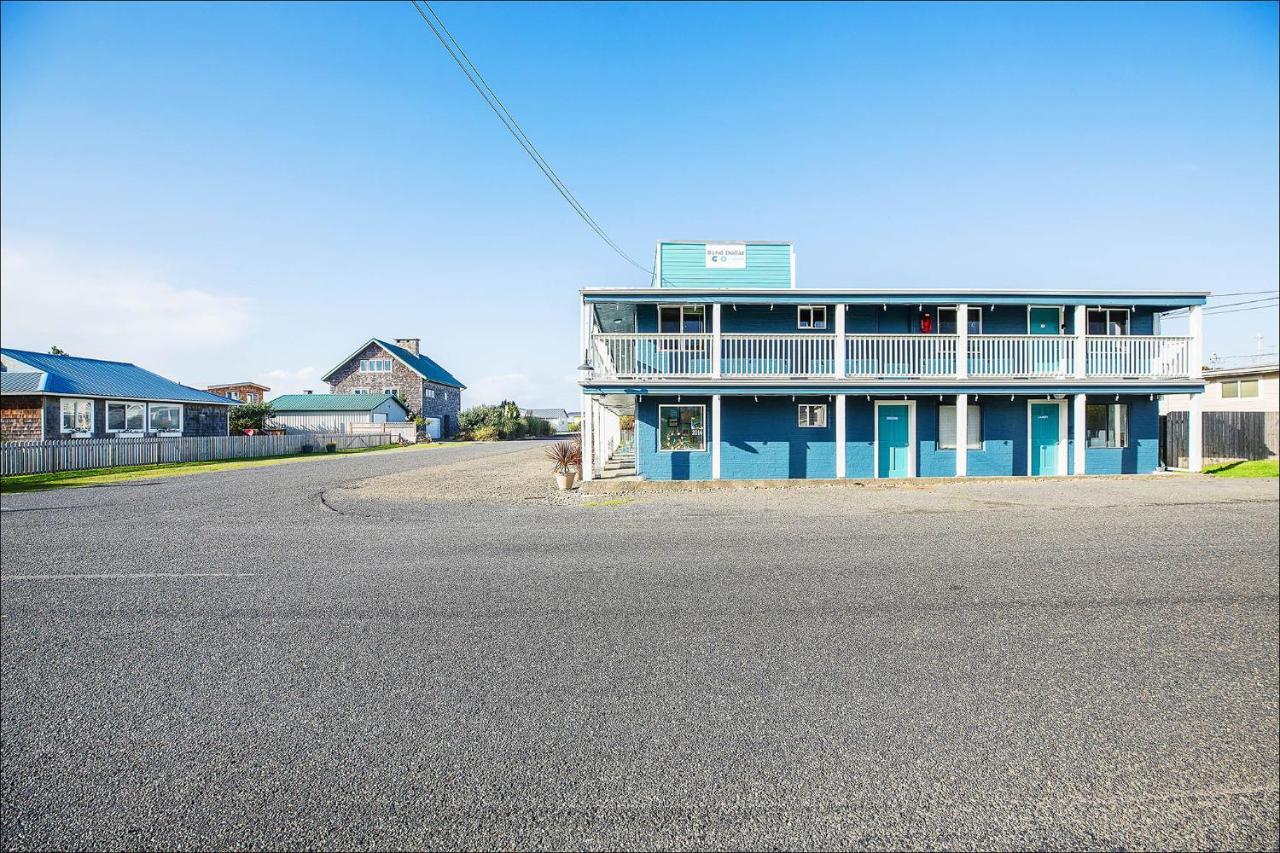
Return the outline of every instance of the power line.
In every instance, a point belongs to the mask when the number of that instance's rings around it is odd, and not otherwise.
[[[439,16],[426,0],[410,0],[415,9],[486,103],[547,179],[592,231],[615,252],[633,266],[651,276],[654,272],[630,256],[608,235],[600,224],[595,220],[545,159],[469,58],[461,46],[448,30]]]
[[[1280,302],[1273,302],[1268,304],[1210,312],[1205,312],[1206,317],[1207,316],[1236,313],[1241,312],[1261,310],[1271,308],[1280,307]]]
[[[1256,299],[1225,303],[1207,307],[1203,314],[1209,314],[1220,313],[1223,309],[1269,302],[1280,299],[1280,295],[1273,295]],[[1185,307],[1174,311],[1166,312],[1165,317],[1178,316],[1189,312]]]
[[[1262,290],[1227,293],[1216,293],[1210,294],[1208,298],[1217,298],[1248,295],[1271,294],[1280,295],[1280,291],[1275,288]]]

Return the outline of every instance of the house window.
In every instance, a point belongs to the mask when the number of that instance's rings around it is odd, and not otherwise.
[[[106,406],[106,429],[107,433],[128,432],[141,432],[145,430],[146,408],[145,403],[135,402],[121,402],[107,401]]]
[[[705,438],[704,423],[705,405],[660,405],[658,409],[659,419],[659,451],[700,451],[705,449]]]
[[[955,449],[956,421],[956,405],[940,405],[938,409],[938,448],[943,449]],[[967,430],[966,447],[970,449],[982,449],[981,428],[981,408],[970,404],[967,408],[967,419],[966,426]]]
[[[1221,397],[1226,398],[1255,398],[1259,396],[1259,380],[1230,380],[1221,382]]]
[[[1086,411],[1086,446],[1092,448],[1123,448],[1129,446],[1128,411],[1128,404],[1118,403],[1116,404],[1088,404]]]
[[[390,372],[392,369],[392,360],[387,358],[360,359],[360,372]]]
[[[392,387],[382,388],[384,395],[399,396],[399,389]]]
[[[802,306],[797,307],[797,329],[825,330],[827,326],[827,306]]]
[[[938,317],[937,330],[939,334],[957,334],[957,314],[958,308],[954,306],[938,307]],[[981,334],[982,326],[982,309],[978,307],[969,307],[968,312],[968,321],[967,332],[974,335]]]
[[[64,398],[60,400],[61,424],[61,431],[65,433],[70,432],[93,432],[93,400]]]
[[[351,393],[358,395],[365,395],[369,393],[368,389],[353,389]]]
[[[669,306],[659,306],[659,332],[664,333],[676,333],[699,334],[705,332],[705,306],[697,305]]]
[[[236,391],[229,391],[226,395],[228,398],[239,401],[240,399],[240,392]]]
[[[798,409],[798,426],[802,428],[825,428],[827,424],[827,406],[823,404],[799,404]]]
[[[249,392],[246,396],[248,402],[253,403],[258,402],[259,396],[256,392]]]
[[[1112,309],[1095,309],[1087,311],[1087,335],[1094,336],[1116,336],[1129,334],[1130,318],[1130,309]]]
[[[425,388],[423,392],[424,399],[431,399],[435,397],[435,390],[430,388]]]
[[[182,432],[182,406],[178,404],[161,403],[159,404],[150,404],[148,413],[149,417],[149,429],[154,432]]]

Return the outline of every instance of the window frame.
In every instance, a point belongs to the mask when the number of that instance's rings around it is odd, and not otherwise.
[[[656,434],[657,451],[661,453],[696,452],[707,452],[707,435],[706,404],[689,404],[677,403],[675,404],[658,404],[658,420]],[[693,448],[666,448],[662,447],[663,439],[663,410],[669,408],[681,409],[686,408],[696,408],[700,410],[700,421],[702,425],[700,437],[701,443],[699,447]]]
[[[104,431],[109,434],[135,433],[144,434],[148,432],[149,419],[147,403],[142,401],[114,400],[105,400],[104,405]],[[110,410],[112,406],[125,406],[125,427],[121,429],[112,429],[110,423]],[[142,407],[142,426],[136,430],[128,427],[128,407]]]
[[[95,404],[94,399],[74,397],[60,397],[59,422],[60,434],[67,434],[86,433],[92,434],[94,430]],[[72,404],[73,413],[77,405],[85,403],[88,407],[88,419],[89,425],[88,429],[79,429],[65,426],[68,402]]]
[[[958,307],[957,304],[937,306],[936,312],[937,316],[936,330],[935,334],[949,334],[958,335],[959,324]],[[941,328],[942,324],[942,314],[947,311],[956,315],[956,324],[954,332],[942,332]],[[967,332],[971,335],[979,335],[983,334],[984,321],[983,310],[981,306],[969,305],[967,310],[971,313],[976,311],[978,315],[978,328],[976,332]],[[967,329],[968,318],[966,318],[966,327]]]
[[[374,357],[359,360],[359,373],[389,373],[393,371],[393,360],[389,357]],[[386,364],[385,369],[372,367],[373,363]]]
[[[431,388],[423,388],[423,399],[434,399],[436,395],[435,389]]]
[[[827,404],[798,403],[797,406],[797,428],[806,429],[825,429],[828,427]],[[804,413],[808,410],[812,414],[813,410],[820,410],[821,414],[820,423],[807,422]]]
[[[1259,397],[1261,392],[1260,380],[1255,378],[1253,379],[1241,379],[1237,380],[1238,386],[1238,399],[1254,399]],[[1245,394],[1245,389],[1246,385],[1252,386],[1252,393]]]
[[[385,395],[396,396],[398,397],[400,393],[400,389],[398,388],[384,387],[381,392]]]
[[[828,317],[827,304],[807,304],[805,305],[797,305],[797,321],[796,329],[801,330],[809,330],[826,331],[828,327],[827,317]],[[808,312],[809,318],[807,325],[803,318],[804,312]],[[818,320],[818,312],[821,312],[821,321]]]
[[[1130,404],[1126,402],[1101,402],[1093,403],[1087,402],[1085,414],[1085,444],[1086,450],[1092,449],[1105,450],[1121,450],[1129,448],[1132,444],[1130,431]],[[1099,445],[1092,442],[1089,424],[1089,410],[1104,407],[1107,411],[1107,430],[1110,435],[1122,434],[1124,441]],[[1119,419],[1112,416],[1123,408],[1124,418],[1123,430],[1118,429]]]
[[[165,402],[148,402],[147,407],[147,415],[146,420],[147,432],[156,433],[172,433],[183,434],[185,423],[185,408],[181,403]],[[158,409],[167,409],[176,407],[178,411],[177,429],[158,429],[153,426],[153,412]]]
[[[982,407],[980,404],[969,403],[967,407],[967,430],[973,429],[976,420],[977,440],[975,445],[966,434],[966,450],[984,450]],[[956,450],[954,422],[953,414],[953,429],[947,430],[943,429],[942,410],[949,408],[954,410],[957,405],[940,403],[938,407],[937,418],[938,431],[937,436],[937,450]],[[949,444],[944,444],[944,436],[949,436]]]
[[[1086,336],[1101,337],[1127,337],[1132,335],[1132,310],[1128,308],[1122,308],[1098,306],[1094,308],[1086,308],[1085,323],[1085,330]],[[1104,324],[1105,331],[1100,335],[1089,332],[1089,314],[1101,312],[1105,315]],[[1110,314],[1123,312],[1124,316],[1123,332],[1113,335],[1110,330],[1111,326]]]
[[[350,393],[357,395],[368,395],[371,391],[367,388],[355,388],[357,389],[352,389]]]

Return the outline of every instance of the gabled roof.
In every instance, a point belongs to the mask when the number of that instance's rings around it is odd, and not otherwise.
[[[237,402],[208,392],[183,385],[129,363],[7,349],[0,349],[5,359],[30,368],[30,372],[10,369],[4,372],[3,394],[24,393],[16,388],[27,387],[32,380],[28,378],[9,380],[9,376],[28,376],[32,372],[44,376],[38,388],[25,390],[27,394],[34,390],[43,394],[116,398],[128,400],[149,400],[234,406]],[[11,382],[16,390],[9,389]]]
[[[415,355],[407,349],[381,339],[371,338],[354,351],[323,376],[320,380],[325,381],[334,373],[371,344],[376,344],[425,379],[441,384],[462,389],[466,387],[449,372],[425,355]]]
[[[568,415],[567,411],[563,409],[531,409],[526,411],[526,415],[546,420],[557,419],[565,419]]]
[[[264,391],[270,391],[269,387],[261,384],[249,381],[213,384],[206,386],[209,389],[233,388],[242,387],[252,387],[260,389]]]
[[[390,399],[407,411],[407,407],[399,398],[392,395],[358,394],[293,394],[280,396],[269,402],[277,414],[288,412],[357,411],[371,411]]]

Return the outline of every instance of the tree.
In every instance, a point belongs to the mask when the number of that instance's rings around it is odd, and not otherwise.
[[[49,354],[56,355],[63,355],[61,356],[69,355],[67,352],[57,345],[52,345],[49,351]]]
[[[233,407],[229,412],[230,424],[233,431],[242,431],[250,429],[259,430],[264,429],[266,421],[273,417],[275,413],[272,405],[267,402],[258,402],[256,403],[246,403]]]

